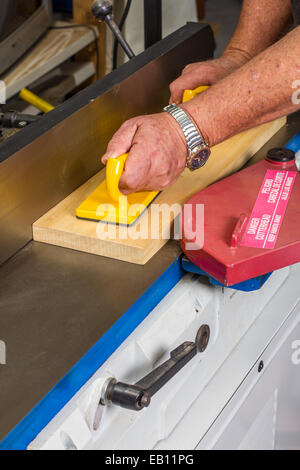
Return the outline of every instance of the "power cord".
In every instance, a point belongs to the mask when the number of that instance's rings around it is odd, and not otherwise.
[[[128,16],[132,2],[132,0],[127,0],[127,1],[122,17],[120,21],[119,28],[122,33],[123,28]],[[114,42],[113,53],[113,69],[114,71],[117,67],[118,51],[118,49],[119,43],[117,39],[115,38]]]

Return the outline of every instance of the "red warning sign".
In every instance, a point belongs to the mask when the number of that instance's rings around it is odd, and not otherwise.
[[[266,174],[254,207],[241,243],[242,246],[270,249],[274,248],[280,229],[292,189],[297,173],[295,172],[280,170],[267,170]]]

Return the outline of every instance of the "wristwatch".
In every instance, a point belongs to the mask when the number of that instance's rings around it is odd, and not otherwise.
[[[200,133],[191,119],[183,109],[179,106],[175,104],[172,104],[165,107],[164,111],[168,112],[177,122],[181,128],[185,137],[188,151],[186,163],[186,167],[193,171],[203,166],[207,161],[211,153],[210,149],[208,145],[205,141]]]

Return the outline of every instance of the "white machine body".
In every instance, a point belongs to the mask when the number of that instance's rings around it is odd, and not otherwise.
[[[204,278],[187,274],[59,413],[29,446],[29,449],[65,449],[146,450],[175,449],[183,450],[200,449],[290,449],[300,448],[300,296],[299,286],[300,264],[275,272],[260,290],[248,293],[210,285]],[[99,405],[104,386],[108,379],[114,377],[121,382],[134,383],[167,359],[171,351],[184,341],[193,341],[201,324],[208,324],[211,331],[210,341],[206,350],[196,356],[153,397],[149,407],[141,411],[131,411],[112,405]]]

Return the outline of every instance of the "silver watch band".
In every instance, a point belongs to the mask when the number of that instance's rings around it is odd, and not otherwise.
[[[204,145],[207,145],[203,138],[196,127],[193,122],[190,118],[181,107],[175,104],[172,104],[165,107],[164,111],[168,112],[177,122],[180,126],[184,134],[189,152],[190,152],[196,147]]]

